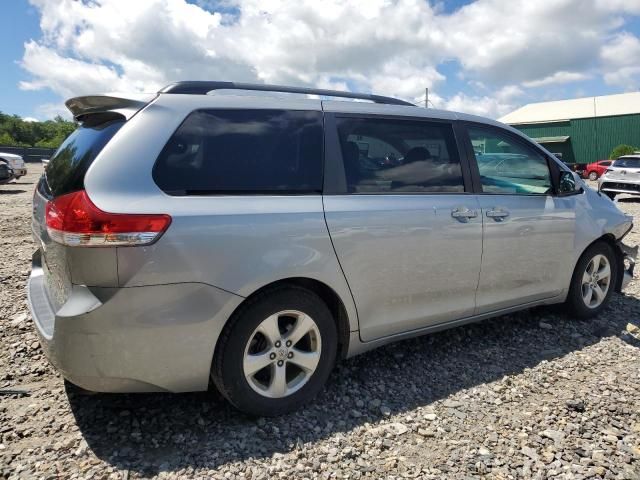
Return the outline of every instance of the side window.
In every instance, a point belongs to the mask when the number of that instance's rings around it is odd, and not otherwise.
[[[465,192],[460,162],[451,125],[418,121],[362,118],[338,118],[337,123],[348,191],[352,193],[380,193]]]
[[[606,166],[606,167],[610,166],[612,162],[610,161],[603,161],[599,164],[601,164],[601,166]]]
[[[323,138],[322,113],[314,111],[256,110],[201,110],[191,113],[173,135],[161,153],[154,168],[153,177],[158,186],[169,195],[190,195],[224,193],[299,193],[320,192],[322,183],[322,158]]]
[[[509,136],[492,129],[486,129],[479,127],[472,127],[468,130],[480,173],[482,188],[484,193],[515,194],[546,194],[552,192],[552,186],[550,172],[546,159],[541,154]]]

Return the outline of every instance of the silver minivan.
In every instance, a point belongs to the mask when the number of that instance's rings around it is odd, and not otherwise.
[[[80,126],[53,155],[34,193],[32,227],[37,246],[28,287],[29,305],[46,355],[68,380],[85,389],[103,392],[178,392],[206,390],[212,382],[235,407],[255,415],[278,415],[303,405],[321,390],[336,361],[390,342],[539,305],[562,304],[571,315],[584,318],[597,315],[632,276],[635,252],[620,242],[633,225],[611,200],[589,188],[551,154],[514,129],[484,118],[417,107],[395,98],[323,90],[220,82],[178,82],[150,96],[82,96],[66,102]],[[327,97],[350,97],[361,101],[328,101]],[[249,91],[286,92],[269,96]]]

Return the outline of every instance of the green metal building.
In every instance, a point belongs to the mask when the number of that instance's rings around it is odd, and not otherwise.
[[[608,158],[614,147],[621,144],[628,144],[640,148],[640,91],[632,93],[528,104],[503,117],[499,120],[518,129],[553,153],[561,153],[564,161],[584,164]]]

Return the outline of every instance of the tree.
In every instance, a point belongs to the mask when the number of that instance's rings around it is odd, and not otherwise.
[[[637,148],[626,144],[622,144],[615,147],[610,154],[609,159],[614,160],[620,157],[620,156],[632,154],[637,150]]]
[[[6,132],[1,132],[0,135],[0,145],[5,146],[14,146],[17,142],[12,138],[10,134]]]
[[[0,145],[7,146],[17,146],[28,147],[37,146],[42,147],[57,148],[71,132],[73,132],[77,126],[74,122],[68,121],[58,116],[53,120],[49,120],[42,122],[26,122],[17,115],[8,115],[0,112]]]
[[[64,141],[67,135],[60,134],[52,138],[39,140],[39,141],[35,143],[35,147],[48,148],[53,148],[57,149]]]

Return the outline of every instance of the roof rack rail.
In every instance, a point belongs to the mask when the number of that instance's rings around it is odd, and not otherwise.
[[[213,90],[239,90],[264,91],[315,95],[369,100],[375,103],[396,105],[415,106],[414,104],[400,99],[372,94],[356,93],[334,90],[299,87],[264,84],[243,83],[220,81],[180,81],[168,85],[160,90],[158,93],[180,94],[206,94]]]

